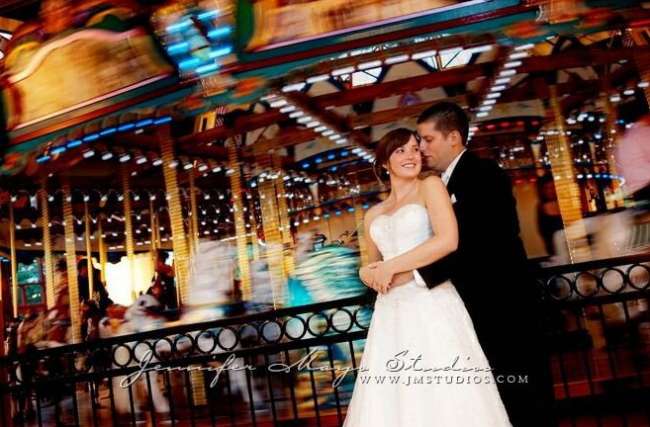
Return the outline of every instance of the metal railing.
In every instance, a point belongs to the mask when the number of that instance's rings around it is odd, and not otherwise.
[[[214,321],[179,326],[26,353],[0,359],[2,425],[187,425],[236,426],[298,425],[337,426],[342,424],[350,397],[372,313],[373,296],[368,294],[346,299],[226,318]],[[613,419],[615,425],[650,426],[650,414],[647,403],[650,395],[650,254],[538,269],[536,273],[545,304],[545,319],[555,391],[555,410],[564,425],[605,425]]]

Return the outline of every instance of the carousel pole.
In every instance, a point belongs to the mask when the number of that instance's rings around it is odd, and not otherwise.
[[[357,237],[360,253],[361,266],[368,265],[368,260],[367,243],[365,239],[364,220],[364,212],[360,197],[355,196],[353,199],[353,204],[355,208],[354,213],[355,224],[357,232]],[[356,172],[354,172],[351,181],[356,185],[358,185],[358,176]]]
[[[158,135],[163,163],[163,172],[165,183],[173,246],[176,283],[180,293],[179,306],[188,301],[189,295],[189,249],[185,231],[180,193],[178,183],[178,175],[175,167],[176,163],[174,156],[173,140],[170,134],[170,128],[160,128]],[[190,380],[192,391],[193,403],[198,406],[205,405],[207,401],[205,394],[205,386],[203,374],[199,371],[193,370],[190,374]]]
[[[88,276],[88,292],[89,298],[93,298],[94,290],[94,286],[93,279],[94,281],[92,258],[91,233],[91,230],[89,213],[87,196],[84,195],[84,221],[85,231],[84,229],[86,252],[86,256]]]
[[[252,295],[250,272],[250,268],[248,258],[248,253],[244,212],[243,213],[242,186],[241,180],[242,176],[241,169],[238,157],[236,140],[232,139],[227,147],[230,175],[230,181],[234,214],[238,264],[240,273],[241,291],[243,300],[249,300]]]
[[[273,305],[274,309],[278,308],[279,304],[283,299],[282,287],[286,282],[285,266],[283,260],[283,236],[280,231],[281,220],[279,218],[278,204],[276,202],[279,195],[276,195],[276,186],[272,178],[268,177],[258,184],[260,199],[262,219],[262,225],[264,233],[264,240],[266,244],[266,256],[269,267],[270,280],[273,299]],[[262,167],[271,165],[270,154],[267,162],[261,165]]]
[[[63,185],[63,210],[66,259],[69,294],[70,315],[72,326],[72,339],[73,343],[78,343],[82,341],[80,325],[81,326],[79,299],[78,277],[75,240],[71,190],[69,184],[66,179]]]
[[[97,219],[98,231],[98,247],[100,267],[101,269],[100,275],[102,283],[106,283],[106,273],[107,257],[106,248],[104,242],[103,226],[102,222],[103,218],[103,214],[98,214]]]
[[[154,210],[154,199],[150,195],[149,200],[149,204],[150,226],[151,231],[150,234],[150,249],[153,269],[155,272],[157,261],[157,251],[158,247],[157,243],[157,215]]]
[[[293,274],[295,270],[295,263],[293,247],[294,245],[288,212],[288,207],[286,199],[286,191],[281,172],[282,168],[281,158],[273,152],[272,159],[274,168],[277,169],[279,178],[274,180],[276,195],[277,193],[279,223],[281,228],[281,232],[284,256],[283,259],[284,272],[287,277]]]
[[[194,168],[190,169],[188,174],[189,184],[190,208],[190,231],[189,236],[190,254],[193,256],[198,246],[199,235],[198,214],[196,193]]]
[[[17,275],[16,239],[15,234],[16,225],[15,223],[13,203],[14,203],[14,196],[11,196],[9,203],[9,228],[10,250],[10,255],[12,294],[13,317],[18,317],[18,295],[19,289]]]
[[[45,283],[46,303],[49,310],[56,304],[55,297],[52,245],[50,226],[49,206],[47,190],[45,181],[44,180],[41,187],[38,191],[39,200],[41,208],[41,218],[43,246],[44,257],[43,258]]]
[[[125,242],[130,278],[130,285],[133,301],[137,298],[135,290],[134,269],[135,246],[133,237],[132,214],[130,184],[129,180],[130,174],[128,168],[125,164],[121,164],[121,174],[123,197],[123,206],[125,221],[124,220],[125,236]]]
[[[168,128],[161,128],[158,135],[161,152],[161,158],[163,161],[163,172],[165,183],[168,207],[172,236],[172,241],[174,256],[174,263],[177,288],[180,296],[179,300],[181,304],[187,301],[189,294],[188,284],[189,264],[189,252],[184,225],[182,207],[178,183],[178,178],[175,163],[173,141]]]
[[[552,173],[554,178],[559,207],[565,230],[565,236],[569,251],[569,256],[572,263],[589,259],[591,255],[591,251],[585,242],[587,234],[582,218],[583,219],[580,189],[575,179],[573,168],[573,158],[569,142],[566,137],[564,125],[565,121],[558,98],[555,85],[549,85],[550,105],[548,121],[553,129],[545,138],[551,164]]]

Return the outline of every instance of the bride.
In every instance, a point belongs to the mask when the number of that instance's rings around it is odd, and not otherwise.
[[[448,282],[431,289],[412,271],[435,261],[454,251],[458,243],[457,223],[448,193],[439,177],[420,178],[422,162],[417,142],[412,132],[406,129],[395,129],[382,138],[376,150],[376,166],[390,177],[390,193],[386,200],[371,208],[366,214],[364,225],[370,262],[383,261],[378,270],[387,269],[390,262],[390,271],[411,271],[397,276],[390,287],[376,286],[378,294],[344,427],[422,427],[426,426],[459,427],[498,427],[511,425],[497,389],[491,370],[476,336],[472,322],[453,284]],[[366,265],[359,271],[363,281],[369,284],[372,273]]]

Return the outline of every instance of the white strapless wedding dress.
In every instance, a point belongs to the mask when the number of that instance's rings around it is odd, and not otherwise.
[[[511,426],[487,361],[476,336],[472,322],[461,299],[452,283],[448,282],[430,289],[414,280],[377,297],[368,333],[344,427],[500,427]],[[370,236],[386,260],[406,252],[428,239],[432,234],[428,212],[424,206],[417,204],[407,204],[391,215],[379,215],[370,226]]]

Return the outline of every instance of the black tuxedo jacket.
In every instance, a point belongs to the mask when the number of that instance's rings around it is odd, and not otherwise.
[[[449,180],[447,188],[452,200],[459,228],[459,244],[456,252],[428,266],[417,270],[430,288],[451,279],[470,312],[480,338],[481,332],[496,333],[493,329],[501,326],[524,308],[530,310],[535,298],[535,285],[528,273],[528,263],[526,253],[519,235],[520,231],[516,208],[509,177],[494,161],[480,158],[470,152],[464,152],[460,158]]]

